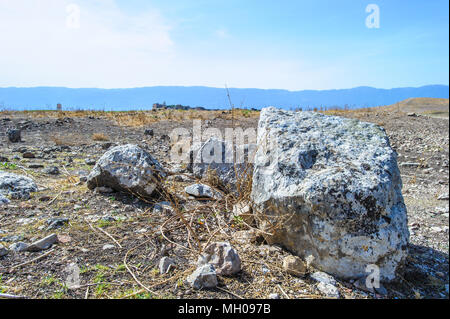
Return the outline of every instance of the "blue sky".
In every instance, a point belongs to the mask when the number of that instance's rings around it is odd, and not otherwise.
[[[430,84],[448,84],[449,72],[449,1],[393,0],[353,0],[279,1],[229,0],[225,1],[205,0],[152,0],[41,0],[37,6],[33,0],[0,0],[0,71],[0,86],[56,86],[118,88],[163,85],[207,86],[222,87],[226,84],[230,87],[301,90],[306,89],[337,89],[364,86],[383,88],[418,86]],[[380,28],[366,28],[366,6],[374,3],[380,8]],[[79,26],[67,27],[68,16],[74,13],[66,8],[73,3],[79,8]]]

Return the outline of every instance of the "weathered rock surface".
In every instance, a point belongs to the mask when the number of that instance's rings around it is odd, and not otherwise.
[[[206,264],[199,267],[190,275],[187,278],[187,282],[191,287],[195,289],[212,288],[216,287],[218,285],[217,276],[214,266],[210,264]]]
[[[46,174],[53,175],[58,175],[60,173],[58,167],[53,166],[49,166],[51,167],[48,167],[44,169],[43,168],[43,172]]]
[[[6,249],[0,242],[0,257],[6,256],[9,253],[8,249]]]
[[[159,264],[159,268],[160,274],[165,274],[169,272],[175,265],[175,261],[172,258],[168,257],[163,257],[162,259],[161,257]]]
[[[254,215],[253,217],[252,209],[250,203],[246,202],[245,200],[234,205],[232,214],[231,214],[233,218],[242,218],[242,219],[245,223],[249,225],[253,224],[254,220]]]
[[[241,270],[241,261],[237,252],[228,242],[218,242],[210,244],[204,251],[203,254],[199,257],[198,264],[199,266],[209,264],[213,265],[218,275],[228,276],[229,275],[233,275],[237,273]]]
[[[304,262],[297,256],[292,256],[292,255],[284,258],[283,263],[283,269],[290,274],[294,275],[295,276],[303,276],[306,274],[307,268]]]
[[[29,246],[28,244],[22,242],[18,242],[10,245],[9,248],[11,251],[18,252],[26,251]]]
[[[166,215],[170,214],[174,212],[174,208],[173,208],[171,203],[166,201],[162,202],[159,202],[154,205],[153,210],[153,214],[158,215]]]
[[[323,272],[316,272],[311,275],[311,278],[318,282],[317,287],[317,289],[328,297],[333,298],[339,298],[340,296],[339,290],[336,286],[336,280],[331,276]]]
[[[99,186],[109,187],[117,191],[130,192],[137,197],[150,198],[158,187],[161,180],[166,175],[162,167],[157,160],[144,150],[137,146],[129,144],[115,147],[109,150],[99,159],[89,175],[87,179],[87,185],[89,189],[93,189]]]
[[[190,195],[201,198],[205,198],[220,199],[222,198],[222,195],[218,192],[214,190],[210,187],[206,185],[202,184],[194,184],[185,188],[185,192]]]
[[[390,281],[396,277],[396,270],[406,257],[409,237],[406,209],[401,192],[402,184],[396,158],[396,153],[392,150],[384,130],[376,125],[338,117],[333,117],[311,112],[291,112],[267,108],[262,110],[258,128],[258,149],[256,154],[253,181],[252,198],[261,228],[274,234],[265,238],[270,242],[281,244],[319,269],[344,279],[357,278],[366,275],[365,268],[370,264],[376,264],[380,269],[381,280]],[[269,227],[267,220],[280,227]]]
[[[7,135],[10,142],[15,143],[21,142],[21,130],[19,129],[10,129],[7,131]]]
[[[36,192],[38,188],[34,181],[30,178],[24,176],[6,172],[0,171],[0,202],[2,201],[1,197],[3,194],[3,198],[10,196],[14,199],[22,199],[26,200],[30,198],[30,192]]]
[[[25,250],[31,252],[37,252],[48,249],[54,244],[58,242],[58,238],[56,234],[52,234],[48,236],[29,245]]]
[[[193,146],[191,153],[193,163],[191,164],[193,174],[199,178],[207,178],[209,174],[213,173],[224,185],[228,186],[231,190],[235,190],[238,180],[242,179],[246,179],[246,176],[251,175],[252,171],[251,164],[253,160],[256,145],[252,144],[238,145],[233,150],[233,145],[224,141],[219,140],[215,138],[211,138],[200,146]],[[246,167],[250,164],[250,168]]]

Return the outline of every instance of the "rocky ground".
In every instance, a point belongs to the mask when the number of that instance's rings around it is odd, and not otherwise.
[[[268,245],[240,219],[232,216],[233,205],[240,200],[239,196],[227,196],[220,200],[197,199],[185,193],[184,188],[198,181],[182,166],[172,165],[169,154],[171,143],[169,136],[173,129],[183,127],[191,131],[194,117],[202,119],[203,128],[257,127],[258,113],[241,111],[233,117],[229,112],[213,112],[156,114],[151,112],[111,114],[99,112],[0,112],[0,171],[31,177],[38,187],[29,200],[14,200],[0,207],[0,244],[10,251],[0,259],[0,293],[35,298],[329,298],[448,298],[449,270],[449,135],[448,118],[435,118],[390,110],[367,109],[359,111],[328,111],[334,114],[376,123],[386,129],[393,147],[399,154],[398,160],[403,182],[403,194],[408,211],[409,228],[411,235],[408,259],[403,272],[396,282],[384,285],[386,291],[371,292],[363,291],[358,283],[341,281],[331,282],[339,294],[322,289],[315,270],[309,269],[306,274],[296,275],[286,269],[283,260],[292,255],[281,247]],[[172,173],[165,183],[165,193],[151,201],[108,190],[92,191],[87,188],[85,179],[98,159],[111,147],[128,143],[137,144],[149,152]],[[242,271],[233,276],[219,276],[217,288],[198,291],[189,286],[185,279],[194,271],[200,248],[214,241],[229,241],[239,254],[242,262]],[[36,251],[13,252],[21,243],[30,244],[53,234],[57,235],[52,246]],[[7,128],[22,127],[22,143],[8,142]],[[175,264],[168,273],[160,274],[159,263],[163,256],[172,258]],[[78,285],[70,285],[78,276],[80,280]],[[172,204],[156,204],[167,201]]]

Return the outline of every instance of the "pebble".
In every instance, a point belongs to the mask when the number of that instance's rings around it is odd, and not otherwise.
[[[32,252],[36,252],[48,249],[54,244],[58,242],[58,239],[56,234],[52,234],[40,240],[33,243],[26,248],[26,250]]]
[[[18,252],[26,251],[29,246],[28,244],[21,242],[16,242],[18,243],[13,243],[13,244],[9,246],[9,249],[13,251]]]
[[[0,257],[4,257],[5,256],[9,253],[8,249],[6,249],[0,242]]]
[[[189,285],[193,288],[198,290],[205,288],[215,288],[218,284],[217,275],[214,267],[210,264],[206,264],[197,268],[186,280]]]
[[[165,274],[169,272],[175,266],[175,262],[172,258],[168,257],[163,257],[162,259],[161,257],[159,264],[159,268],[160,274]]]
[[[284,258],[283,263],[283,269],[288,273],[292,275],[299,276],[303,276],[306,274],[307,268],[304,262],[299,257],[290,255]]]

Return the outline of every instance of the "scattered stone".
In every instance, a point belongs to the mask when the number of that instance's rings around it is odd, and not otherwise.
[[[37,192],[37,186],[34,181],[30,178],[24,176],[6,172],[0,171],[0,194],[4,196],[10,196],[14,199],[18,199],[29,200],[31,192]]]
[[[111,244],[105,244],[102,248],[102,250],[110,250],[115,248],[115,246]]]
[[[79,181],[83,183],[87,182],[87,176],[81,176],[79,179]]]
[[[170,202],[164,201],[166,202],[160,202],[155,204],[153,208],[153,214],[159,215],[163,215],[170,214],[174,212],[174,210]]]
[[[166,176],[162,167],[152,156],[138,146],[129,144],[115,147],[107,151],[99,160],[87,178],[87,185],[89,189],[93,189],[99,186],[109,187],[117,191],[130,192],[136,196],[146,198],[150,198],[159,186],[161,179]]]
[[[312,266],[344,279],[358,278],[364,275],[367,264],[377,264],[380,268],[381,280],[395,280],[397,267],[406,259],[409,235],[406,210],[401,191],[402,184],[395,153],[392,149],[384,129],[374,124],[311,112],[293,112],[266,108],[261,111],[258,129],[258,149],[255,158],[252,193],[253,209],[260,221],[260,228],[273,234],[264,236],[268,243],[280,244],[305,260],[309,255],[313,256]],[[270,225],[280,225],[276,229]]]
[[[279,294],[275,293],[273,293],[269,295],[269,299],[280,299],[280,298]]]
[[[321,282],[327,284],[336,285],[336,281],[333,276],[323,272],[313,272],[310,277],[316,281]]]
[[[117,221],[115,217],[114,219],[114,217],[109,215],[106,215],[101,218],[101,220],[105,222],[113,222]]]
[[[189,186],[185,188],[185,192],[190,195],[200,198],[204,198],[221,199],[223,196],[218,192],[214,190],[210,187],[206,185],[202,184],[195,184]]]
[[[14,243],[9,246],[9,249],[15,252],[22,252],[27,250],[29,246],[28,244],[21,242],[16,242],[18,243]]]
[[[109,194],[115,191],[112,188],[108,187],[101,186],[96,188],[95,187],[95,192],[101,194]]]
[[[23,240],[24,237],[21,235],[9,235],[11,236],[6,236],[0,239],[1,241],[6,242],[17,242]]]
[[[258,242],[258,236],[259,238],[257,231],[250,229],[251,230],[246,230],[238,231],[234,234],[234,238],[238,243],[243,244],[253,244]]]
[[[340,296],[338,288],[336,286],[336,280],[331,276],[323,272],[316,272],[311,275],[311,278],[318,282],[317,288],[320,291],[328,297],[333,298],[339,298]]]
[[[44,165],[43,164],[39,164],[33,163],[35,164],[30,164],[28,167],[31,169],[37,169],[44,168]]]
[[[17,129],[9,129],[7,132],[7,134],[8,138],[11,143],[16,143],[21,142],[21,130]]]
[[[187,278],[187,283],[193,288],[197,290],[207,288],[215,288],[218,284],[217,275],[214,266],[210,264],[206,264],[199,267],[190,275]]]
[[[161,257],[159,264],[159,268],[160,274],[165,274],[169,272],[175,265],[175,261],[172,258],[168,257],[163,257],[162,259]]]
[[[68,265],[67,266],[64,270],[67,276],[65,282],[66,287],[69,289],[74,289],[79,287],[80,285],[80,269],[76,263],[72,263]]]
[[[113,146],[113,143],[111,142],[105,142],[107,143],[103,143],[102,142],[101,147],[103,150],[107,150]]]
[[[219,242],[210,244],[202,253],[197,262],[198,266],[209,264],[213,265],[218,275],[226,276],[233,275],[241,271],[241,261],[237,252],[228,242]]]
[[[330,298],[338,298],[341,296],[337,287],[329,284],[327,284],[320,282],[317,286],[318,290]]]
[[[191,182],[192,180],[193,179],[183,175],[172,175],[167,177],[167,181],[184,182]]]
[[[92,166],[96,165],[96,161],[94,159],[88,158],[89,159],[85,159],[86,166],[87,165]]]
[[[62,243],[65,244],[63,243],[68,243],[72,241],[72,238],[68,235],[64,235],[60,234],[56,237],[58,237],[58,242]]]
[[[52,198],[53,197],[46,195],[42,195],[44,196],[39,197],[39,201],[44,202],[50,201]]]
[[[5,248],[0,242],[0,257],[2,257],[6,256],[9,252],[7,248]]]
[[[199,178],[209,178],[211,173],[223,184],[228,187],[234,192],[238,179],[247,180],[253,169],[247,169],[247,164],[253,162],[254,153],[256,149],[256,145],[240,145],[236,147],[236,157],[232,145],[214,138],[211,138],[200,146],[194,145],[191,151],[191,157],[192,163],[190,167],[195,176]],[[237,171],[238,176],[235,175]]]
[[[292,275],[299,276],[303,276],[307,273],[307,268],[305,264],[299,257],[290,255],[290,256],[285,257],[283,261],[283,269],[287,272]]]
[[[27,152],[22,153],[22,157],[25,158],[29,159],[33,159],[35,158],[35,154],[29,151],[25,151]]]
[[[40,240],[33,243],[26,248],[26,250],[32,252],[36,252],[48,249],[54,244],[58,242],[58,238],[56,234],[52,234]]]
[[[69,219],[67,218],[54,218],[47,220],[47,222],[48,225],[47,230],[50,230],[59,228],[65,226],[67,223],[68,225]]]
[[[254,223],[254,217],[250,203],[246,202],[239,202],[233,206],[233,210],[232,217],[242,218],[242,219],[246,224],[251,225]]]
[[[43,173],[51,175],[59,175],[60,172],[58,167],[52,166],[48,167],[43,170]]]

